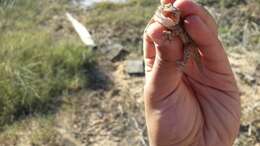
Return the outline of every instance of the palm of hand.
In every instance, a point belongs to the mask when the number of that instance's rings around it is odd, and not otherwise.
[[[203,55],[202,61],[204,68],[203,72],[200,71],[192,60],[189,61],[184,72],[180,72],[176,66],[175,62],[181,58],[182,54],[182,43],[177,37],[172,41],[166,41],[162,39],[164,28],[156,22],[150,25],[145,36],[144,47],[146,67],[145,101],[146,111],[146,118],[151,145],[158,146],[231,146],[238,131],[240,114],[240,103],[239,94],[233,74],[223,48],[217,37],[216,27],[211,17],[207,17],[206,13],[192,1],[183,1],[176,4],[181,10],[186,11],[185,27],[194,41],[198,44]],[[188,15],[193,11],[193,16]]]

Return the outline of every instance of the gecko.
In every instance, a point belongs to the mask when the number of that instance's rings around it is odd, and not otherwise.
[[[177,60],[176,63],[179,69],[184,70],[185,66],[191,57],[195,62],[199,70],[202,71],[203,67],[202,68],[201,57],[198,46],[196,44],[185,30],[183,26],[183,22],[181,22],[181,11],[175,7],[174,7],[172,3],[167,3],[169,4],[161,4],[157,10],[153,19],[153,21],[157,22],[164,26],[166,29],[163,33],[164,37],[169,41],[175,36],[178,36],[181,40],[183,44],[183,50],[184,48],[183,56],[182,60]]]

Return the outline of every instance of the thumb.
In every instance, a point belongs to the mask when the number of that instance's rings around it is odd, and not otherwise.
[[[156,22],[154,22],[148,27],[146,32],[153,42],[154,42],[156,55],[155,56],[155,61],[153,65],[150,77],[147,79],[146,84],[148,91],[146,89],[146,94],[149,94],[148,97],[154,97],[160,100],[159,97],[163,98],[167,96],[174,91],[178,86],[181,80],[182,73],[178,68],[176,64],[176,61],[181,59],[183,54],[182,43],[180,39],[176,36],[172,36],[171,40],[168,40],[165,36],[163,32],[166,31],[166,28],[160,24]]]

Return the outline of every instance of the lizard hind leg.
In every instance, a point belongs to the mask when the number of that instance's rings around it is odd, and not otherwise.
[[[182,70],[186,67],[185,66],[188,62],[192,55],[192,50],[190,45],[185,45],[184,48],[183,56],[183,60],[180,60],[176,61],[177,66]]]

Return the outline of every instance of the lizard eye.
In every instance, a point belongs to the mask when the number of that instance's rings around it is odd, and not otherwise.
[[[173,15],[177,18],[180,18],[181,14],[179,10],[175,8],[173,11]]]

